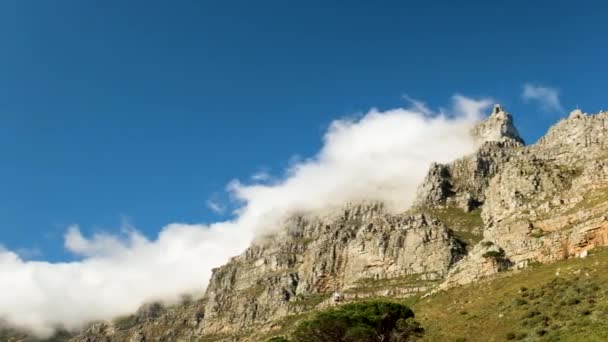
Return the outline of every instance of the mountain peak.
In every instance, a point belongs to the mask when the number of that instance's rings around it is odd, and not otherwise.
[[[586,114],[582,112],[583,111],[577,108],[578,109],[574,109],[576,110],[571,111],[568,117],[570,119],[574,119],[581,118],[585,117]]]
[[[473,136],[482,143],[488,141],[498,141],[513,140],[519,143],[524,144],[523,138],[522,140],[517,129],[514,125],[514,121],[512,116],[502,108],[500,104],[495,104],[489,117],[477,124],[472,131]]]

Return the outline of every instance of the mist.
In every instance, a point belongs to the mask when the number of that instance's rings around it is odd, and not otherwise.
[[[383,110],[372,109],[363,115],[335,120],[327,128],[321,148],[315,156],[291,164],[282,174],[252,177],[250,181],[233,180],[226,188],[238,206],[229,220],[223,222],[199,224],[171,223],[162,228],[154,239],[147,238],[132,227],[125,227],[122,235],[102,234],[83,236],[77,224],[66,228],[64,247],[78,257],[78,261],[61,263],[23,260],[15,251],[0,249],[0,319],[15,327],[29,330],[41,337],[51,335],[58,326],[73,331],[92,321],[109,319],[134,312],[142,304],[149,301],[175,302],[184,294],[202,295],[214,267],[220,266],[246,249],[257,234],[272,232],[280,228],[280,222],[292,213],[302,211],[313,212],[358,201],[382,201],[391,212],[407,209],[414,199],[415,192],[432,162],[448,162],[474,151],[476,146],[469,132],[491,103],[488,99],[473,99],[457,95],[452,98],[449,109],[431,110],[421,102],[411,101],[409,107]]]

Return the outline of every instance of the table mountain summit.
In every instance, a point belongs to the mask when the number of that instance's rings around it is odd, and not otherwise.
[[[472,133],[474,137],[481,141],[499,141],[512,140],[522,144],[523,146],[524,142],[520,136],[518,131],[514,124],[513,116],[502,108],[500,104],[495,104],[489,117],[475,126]]]

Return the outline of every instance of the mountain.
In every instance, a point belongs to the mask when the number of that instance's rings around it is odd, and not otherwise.
[[[426,312],[419,304],[434,300],[493,279],[508,279],[505,274],[534,271],[536,266],[587,255],[589,251],[608,244],[608,111],[589,116],[577,110],[556,124],[535,144],[526,146],[518,133],[511,115],[497,104],[487,119],[479,123],[471,132],[480,145],[476,152],[448,164],[433,164],[418,190],[415,204],[405,212],[391,213],[380,203],[352,203],[340,208],[330,208],[324,213],[295,215],[284,221],[284,229],[272,235],[259,237],[246,251],[215,270],[203,297],[167,308],[154,304],[145,305],[136,314],[110,322],[95,323],[69,340],[76,342],[129,341],[256,341],[290,330],[294,323],[313,312],[342,303],[368,298],[387,297],[397,300],[418,300],[414,311]]]

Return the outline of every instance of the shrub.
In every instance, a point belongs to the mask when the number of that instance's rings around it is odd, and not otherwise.
[[[535,310],[530,310],[525,313],[523,317],[525,318],[529,318],[533,317],[537,315],[540,315],[540,312]]]
[[[128,316],[123,316],[116,318],[113,322],[115,327],[120,330],[126,330],[131,328],[137,325],[137,319],[135,315],[126,315]]]
[[[520,298],[516,298],[512,300],[512,303],[516,306],[520,306],[528,304],[526,300]]]
[[[289,342],[289,340],[284,337],[280,336],[277,336],[269,338],[266,342]]]
[[[540,238],[544,236],[545,234],[543,230],[537,229],[538,230],[534,230],[530,235],[532,237],[536,238]]]
[[[573,298],[569,298],[566,300],[566,304],[569,305],[576,305],[580,303],[580,299],[575,297],[571,297]]]
[[[422,335],[424,330],[414,319],[414,314],[407,306],[392,302],[377,300],[343,305],[339,307],[321,312],[312,319],[298,324],[291,339],[295,342],[322,342],[347,341],[351,342],[376,341],[406,341],[411,338]]]
[[[485,258],[500,258],[504,257],[504,251],[498,251],[492,250],[485,252],[482,256]]]

